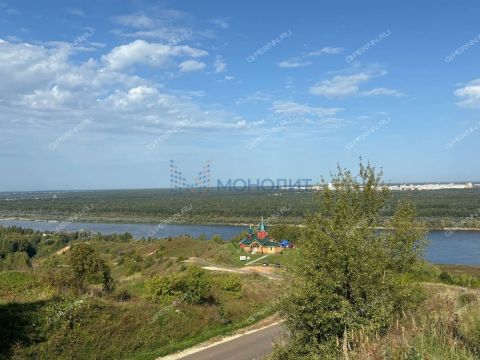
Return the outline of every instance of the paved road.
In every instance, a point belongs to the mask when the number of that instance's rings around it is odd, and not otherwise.
[[[280,323],[262,330],[243,336],[187,356],[180,359],[183,360],[257,360],[264,359],[272,350],[273,341],[279,338],[284,331],[284,329]]]

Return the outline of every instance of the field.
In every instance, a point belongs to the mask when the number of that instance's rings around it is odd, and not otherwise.
[[[261,191],[257,190],[245,191],[212,190],[208,192],[176,191],[163,189],[151,190],[72,191],[63,192],[0,193],[0,217],[15,217],[33,219],[50,219],[61,220],[72,219],[76,221],[133,222],[154,223],[167,219],[172,222],[186,223],[219,224],[248,223],[256,223],[262,215],[272,224],[279,223],[300,224],[305,214],[315,210],[315,198],[310,191]],[[447,227],[480,228],[480,188],[465,190],[403,191],[392,192],[391,202],[384,210],[384,217],[391,216],[398,201],[408,200],[415,205],[419,218],[423,219],[431,229]]]

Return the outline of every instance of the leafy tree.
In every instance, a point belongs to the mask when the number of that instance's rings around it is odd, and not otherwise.
[[[97,255],[92,247],[86,243],[80,243],[71,247],[69,254],[69,264],[72,270],[73,275],[79,288],[83,287],[86,282],[95,282],[101,279],[104,291],[111,292],[114,290],[114,282],[111,276],[111,270],[104,260]]]
[[[270,235],[276,240],[279,241],[285,239],[286,239],[295,244],[301,232],[298,226],[296,226],[280,224],[281,225],[276,225],[272,226],[269,230]]]
[[[414,210],[407,204],[399,205],[394,216],[384,231],[377,231],[375,227],[389,198],[389,193],[381,181],[381,175],[370,165],[360,164],[359,174],[355,177],[347,170],[338,168],[338,173],[332,176],[333,189],[324,183],[317,200],[317,210],[307,216],[305,230],[298,242],[301,260],[293,266],[290,282],[290,290],[283,303],[283,311],[290,334],[289,344],[277,350],[275,355],[276,359],[321,359],[336,358],[340,353],[342,344],[348,343],[349,339],[345,336],[349,331],[361,328],[368,333],[382,333],[401,311],[415,305],[418,300],[418,289],[404,280],[406,274],[421,256],[424,246],[425,232],[415,220]]]

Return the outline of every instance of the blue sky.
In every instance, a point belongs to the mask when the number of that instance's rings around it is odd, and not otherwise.
[[[479,181],[480,123],[480,28],[478,24],[480,5],[477,1],[398,1],[200,1],[46,1],[0,0],[0,159],[2,166],[0,191],[22,190],[168,187],[169,183],[169,163],[172,158],[190,179],[210,160],[213,179],[318,178],[328,175],[339,164],[353,169],[361,156],[384,170],[385,179],[395,182]]]

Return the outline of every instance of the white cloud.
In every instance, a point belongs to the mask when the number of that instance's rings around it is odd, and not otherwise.
[[[237,79],[233,76],[228,76],[228,75],[223,78],[227,81],[229,81]]]
[[[343,48],[339,47],[324,47],[324,48],[314,51],[308,53],[307,55],[310,56],[333,55],[343,52]]]
[[[58,73],[68,70],[66,63],[68,59],[70,49],[66,48],[56,49],[48,49],[44,47],[31,45],[26,43],[17,44],[2,40],[0,43],[0,79],[0,97],[9,99],[16,94],[23,94],[33,90],[46,83]]]
[[[206,66],[206,64],[205,63],[194,60],[187,60],[179,64],[180,70],[182,72],[192,72],[199,71],[205,68]]]
[[[230,27],[230,25],[228,21],[228,19],[224,18],[218,18],[210,21],[210,23],[211,23],[217,26],[222,29],[226,29]]]
[[[81,63],[71,60],[68,48],[48,48],[36,45],[10,43],[2,39],[0,43],[0,94],[1,99],[0,126],[5,127],[21,124],[25,129],[29,126],[58,131],[62,126],[68,128],[87,118],[94,119],[95,125],[84,131],[108,133],[114,132],[127,133],[135,131],[154,135],[164,133],[166,129],[174,128],[179,121],[186,122],[186,128],[197,129],[245,129],[256,125],[222,109],[217,105],[201,104],[198,98],[192,100],[191,96],[178,95],[147,79],[123,70],[123,66],[110,66],[114,64],[125,64],[116,57],[101,61],[93,59]],[[184,50],[178,50],[182,55]]]
[[[391,96],[400,97],[404,95],[404,94],[399,91],[394,89],[382,88],[375,88],[367,91],[363,91],[358,95],[363,96]]]
[[[323,117],[332,116],[343,110],[342,108],[334,108],[314,107],[303,104],[291,101],[275,101],[272,105],[272,109],[276,114],[288,116],[308,116]]]
[[[314,95],[324,96],[328,98],[343,98],[353,96],[376,96],[380,95],[387,96],[394,96],[398,97],[404,95],[399,91],[394,89],[382,88],[375,88],[370,90],[360,91],[360,85],[366,83],[375,77],[385,75],[386,71],[376,72],[367,71],[351,75],[338,75],[328,80],[324,80],[309,88],[309,92]]]
[[[240,105],[247,103],[269,102],[273,101],[273,96],[270,94],[260,91],[255,91],[253,94],[246,96],[238,98],[235,102],[235,105],[239,106]]]
[[[68,90],[64,90],[60,89],[56,84],[52,89],[47,89],[35,90],[33,94],[26,95],[22,97],[22,102],[32,109],[57,109],[61,107],[67,103],[67,102],[72,100],[73,96]]]
[[[203,50],[185,45],[177,46],[166,45],[157,43],[149,43],[143,40],[137,40],[128,44],[116,47],[109,53],[101,57],[111,70],[120,70],[128,68],[138,64],[141,65],[147,65],[157,67],[166,65],[173,57],[191,57],[195,58],[208,55],[208,52]]]
[[[143,13],[136,13],[132,14],[119,16],[114,17],[113,19],[115,22],[125,26],[140,29],[149,29],[154,28],[156,24],[154,20],[148,16]]]
[[[341,52],[343,49],[339,47],[325,47],[315,51],[309,52],[293,58],[278,63],[278,66],[282,68],[294,68],[305,67],[314,63],[307,58],[314,57],[324,55],[333,55]]]
[[[122,28],[111,30],[115,34],[123,37],[134,38],[135,40],[142,39],[158,39],[177,44],[191,38],[194,34],[191,29],[180,24],[180,21],[189,18],[188,14],[175,10],[163,10],[153,9],[148,15],[143,12],[139,12],[132,14],[117,16],[111,19]]]
[[[68,10],[67,8],[67,13],[71,15],[82,17],[85,17],[85,15],[84,11],[78,8],[69,8]]]
[[[312,64],[312,62],[308,61],[299,61],[294,59],[290,59],[290,60],[283,61],[279,63],[278,64],[279,67],[284,68],[295,68],[308,66]]]
[[[459,102],[456,104],[462,107],[476,108],[480,107],[480,79],[476,79],[469,82],[464,86],[455,90],[454,95],[460,98],[464,100]]]
[[[330,80],[325,80],[309,88],[311,94],[324,96],[330,98],[341,98],[356,95],[359,93],[359,85],[362,83],[367,82],[370,78],[369,74],[363,73],[356,74],[347,76],[338,75]]]
[[[220,57],[217,57],[217,58],[214,63],[215,73],[220,73],[225,71],[227,66],[227,65],[224,60]]]

